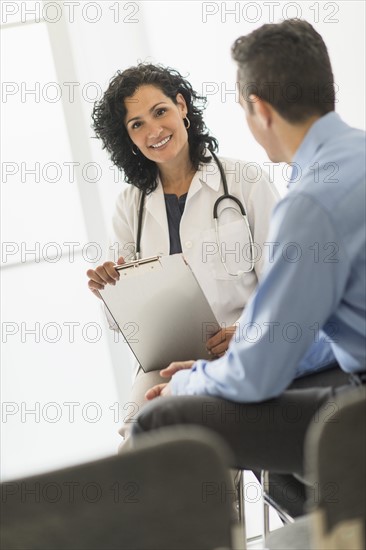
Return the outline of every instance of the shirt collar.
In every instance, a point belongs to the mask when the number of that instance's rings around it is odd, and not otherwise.
[[[313,160],[316,153],[329,138],[329,137],[338,133],[343,128],[344,123],[336,112],[332,111],[318,119],[309,129],[294,156],[291,163],[293,165],[292,174],[288,186],[289,190],[299,178],[299,168],[303,171]]]

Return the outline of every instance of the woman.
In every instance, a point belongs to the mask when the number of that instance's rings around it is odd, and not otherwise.
[[[235,330],[235,324],[256,285],[263,264],[264,246],[271,211],[278,198],[275,188],[264,175],[258,175],[258,169],[239,160],[220,159],[224,173],[220,175],[220,162],[214,154],[218,145],[216,139],[208,134],[202,114],[206,100],[198,95],[189,83],[175,70],[149,64],[140,64],[115,75],[102,99],[95,105],[92,116],[96,133],[109,153],[114,164],[124,172],[125,179],[130,185],[119,195],[113,220],[113,244],[118,243],[117,263],[122,263],[135,258],[137,252],[143,257],[182,253],[196,276],[222,328],[219,333],[207,341],[207,347],[213,356],[223,355]],[[153,386],[168,380],[161,378],[158,371],[145,373],[138,367],[130,401],[141,407],[145,402],[145,392]],[[119,276],[111,261],[87,272],[89,288],[96,294],[107,284],[115,284]],[[219,231],[215,232],[213,213],[215,202],[222,196],[224,179],[234,200],[225,199],[218,206]],[[241,214],[237,199],[243,204],[248,220],[254,247],[250,241],[249,233]],[[140,206],[142,210],[141,237],[137,240]]]

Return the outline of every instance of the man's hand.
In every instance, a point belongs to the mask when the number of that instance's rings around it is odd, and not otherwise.
[[[151,400],[157,397],[162,396],[168,396],[172,395],[170,385],[169,383],[165,383],[157,385],[156,385],[146,392],[145,397],[147,400]]]
[[[212,356],[220,357],[224,355],[228,348],[230,342],[236,330],[236,326],[234,325],[223,329],[218,332],[208,340],[207,339],[206,345],[207,349]]]
[[[179,371],[183,369],[190,369],[194,363],[193,359],[192,361],[175,362],[171,363],[168,367],[160,371],[160,375],[163,377],[169,378]],[[172,395],[171,388],[169,383],[163,383],[153,387],[145,393],[145,397],[147,400],[151,400],[157,397],[162,396],[167,396]]]
[[[160,375],[167,378],[172,376],[177,372],[183,369],[190,369],[193,365],[195,361],[191,360],[190,361],[174,362],[170,364],[167,368],[163,369],[160,371]]]

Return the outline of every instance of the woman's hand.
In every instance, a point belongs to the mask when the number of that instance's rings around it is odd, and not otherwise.
[[[235,325],[222,329],[209,339],[206,343],[207,350],[214,356],[219,357],[223,356],[227,350],[231,340],[236,330],[236,326]]]
[[[103,290],[106,284],[110,284],[115,285],[117,280],[119,280],[120,276],[119,272],[115,268],[115,263],[111,261],[108,261],[103,264],[97,267],[95,270],[89,269],[86,274],[89,278],[88,285],[89,289],[97,296],[100,297],[98,290]],[[121,265],[125,263],[124,257],[120,257],[117,261],[117,265]]]

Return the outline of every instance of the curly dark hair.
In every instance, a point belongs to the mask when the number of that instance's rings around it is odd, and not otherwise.
[[[210,161],[210,157],[205,156],[206,149],[212,152],[217,150],[218,144],[217,140],[209,134],[203,120],[203,112],[206,102],[206,98],[199,96],[177,70],[167,67],[145,63],[141,63],[122,71],[118,71],[111,80],[108,88],[101,99],[95,103],[92,114],[93,128],[97,137],[103,141],[103,149],[107,149],[113,162],[119,169],[123,170],[127,183],[134,185],[148,194],[156,190],[158,170],[156,163],[147,158],[143,154],[133,155],[132,150],[132,143],[125,126],[126,107],[124,101],[126,97],[131,97],[140,86],[147,85],[152,85],[157,87],[177,105],[176,97],[179,92],[184,97],[188,110],[187,115],[190,121],[188,132],[189,154],[193,166],[197,170],[200,163],[206,163]]]

